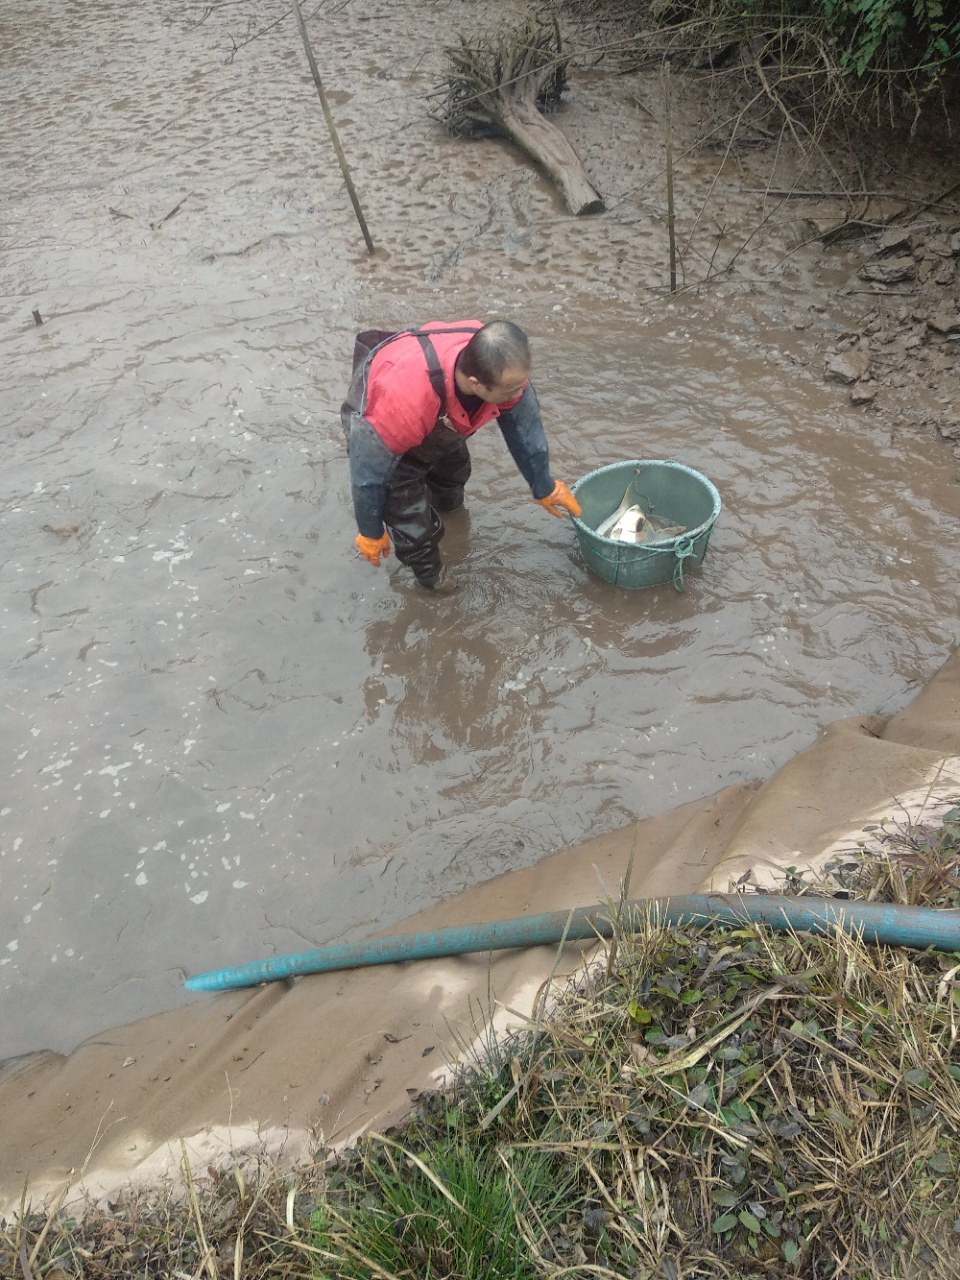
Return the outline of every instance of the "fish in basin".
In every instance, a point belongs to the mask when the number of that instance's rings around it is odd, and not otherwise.
[[[684,526],[674,523],[669,523],[646,513],[637,503],[624,509],[620,507],[596,527],[596,533],[600,536],[622,542],[642,545],[657,541],[665,541],[677,537],[686,531]]]
[[[638,533],[646,523],[646,516],[641,507],[636,503],[624,510],[619,508],[597,526],[596,532],[601,536],[620,541],[636,542]]]

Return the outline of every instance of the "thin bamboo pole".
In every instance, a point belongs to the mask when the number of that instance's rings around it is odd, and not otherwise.
[[[666,60],[663,67],[665,136],[666,156],[667,222],[669,249],[670,291],[675,292],[677,287],[674,191],[671,97],[670,62]]]
[[[345,155],[343,151],[324,89],[303,18],[299,0],[291,0],[292,6],[313,78],[316,86],[321,106],[353,207],[369,253],[374,253],[375,247],[369,232],[353,183]]]

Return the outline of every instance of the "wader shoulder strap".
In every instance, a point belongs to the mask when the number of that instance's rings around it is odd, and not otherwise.
[[[444,375],[434,345],[430,339],[430,334],[466,333],[475,334],[479,329],[463,327],[438,330],[432,330],[416,329],[412,330],[422,347],[431,384],[439,402],[439,412],[438,416],[442,417],[446,412],[446,391]]]
[[[446,411],[446,392],[444,375],[434,346],[428,333],[418,329],[415,334],[422,348],[427,367],[428,375],[433,389],[439,400],[439,416],[443,416]]]

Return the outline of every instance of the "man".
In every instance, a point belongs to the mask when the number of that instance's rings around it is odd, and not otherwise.
[[[375,567],[390,553],[391,539],[399,562],[411,568],[420,587],[447,593],[457,585],[444,571],[438,546],[445,530],[438,512],[455,510],[464,503],[464,487],[472,471],[467,441],[480,427],[496,421],[513,458],[537,502],[553,515],[580,514],[580,506],[566,486],[550,475],[548,449],[537,399],[530,382],[531,358],[528,339],[521,329],[508,321],[435,322],[397,333],[370,330],[358,336],[354,356],[354,377],[341,413],[348,444],[354,509],[359,532],[354,542],[360,554]]]

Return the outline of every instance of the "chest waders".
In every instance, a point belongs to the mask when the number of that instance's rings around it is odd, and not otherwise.
[[[472,471],[466,438],[445,422],[446,400],[445,378],[430,334],[475,333],[477,328],[435,330],[411,328],[397,332],[370,330],[358,334],[355,341],[352,380],[341,410],[341,421],[348,442],[354,415],[363,416],[366,400],[367,380],[373,356],[391,341],[404,336],[416,337],[422,348],[430,383],[439,401],[436,425],[419,445],[401,455],[390,479],[382,517],[392,540],[398,561],[411,568],[420,583],[429,586],[437,582],[441,569],[439,543],[445,530],[437,510],[450,511],[462,505],[464,487]]]

